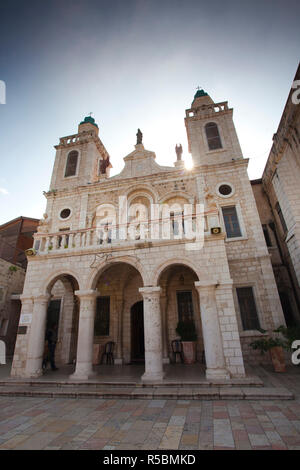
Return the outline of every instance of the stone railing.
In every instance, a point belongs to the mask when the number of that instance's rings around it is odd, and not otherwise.
[[[209,116],[226,111],[228,111],[228,102],[221,102],[219,103],[207,104],[186,110],[186,117],[201,116],[201,117],[205,116]]]
[[[60,138],[59,146],[60,145],[64,146],[69,145],[73,145],[82,142],[91,137],[95,137],[95,133],[92,131],[84,131],[79,134],[75,134],[68,136],[67,136]]]
[[[34,236],[34,248],[37,254],[47,254],[95,249],[100,250],[111,247],[126,247],[135,246],[139,242],[147,242],[158,243],[177,240],[192,241],[191,237],[185,237],[184,232],[184,226],[181,217],[179,222],[175,216],[174,223],[171,220],[169,226],[164,222],[144,222],[127,224],[125,227],[113,226],[106,226],[51,233],[43,233],[37,232]],[[211,236],[211,229],[220,226],[218,214],[212,214],[204,215],[204,236]],[[158,236],[155,236],[155,226],[158,227]],[[194,220],[192,225],[194,232],[196,226]],[[124,234],[128,234],[126,239]]]

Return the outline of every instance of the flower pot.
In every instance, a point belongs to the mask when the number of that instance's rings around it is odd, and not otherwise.
[[[281,346],[277,346],[270,349],[270,354],[274,369],[275,372],[285,372],[286,368],[285,367],[285,360],[283,348]]]
[[[196,342],[190,341],[182,341],[183,352],[184,356],[184,363],[187,364],[192,364],[196,362]]]

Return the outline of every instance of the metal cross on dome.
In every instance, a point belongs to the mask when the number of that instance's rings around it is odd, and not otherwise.
[[[91,117],[93,113],[94,112],[90,112],[88,115]]]

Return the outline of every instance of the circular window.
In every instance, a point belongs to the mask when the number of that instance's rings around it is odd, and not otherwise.
[[[218,195],[224,197],[229,197],[234,194],[234,189],[232,185],[224,182],[224,183],[218,185],[217,190]]]
[[[67,208],[65,209],[63,209],[60,213],[60,217],[61,219],[65,219],[69,217],[71,213],[71,210]]]
[[[224,184],[220,186],[219,189],[220,194],[224,195],[225,196],[229,195],[230,193],[231,195],[232,190],[231,186],[227,185],[228,184]]]

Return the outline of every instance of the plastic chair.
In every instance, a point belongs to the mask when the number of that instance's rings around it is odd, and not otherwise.
[[[114,364],[114,359],[113,352],[115,344],[114,342],[110,341],[105,344],[104,353],[103,351],[101,362],[103,363],[105,356],[106,358],[106,364]]]
[[[182,344],[180,340],[173,340],[171,344],[172,348],[173,358],[173,362],[176,363],[176,359],[178,354],[179,354],[182,364],[184,362],[184,358],[183,353]]]

